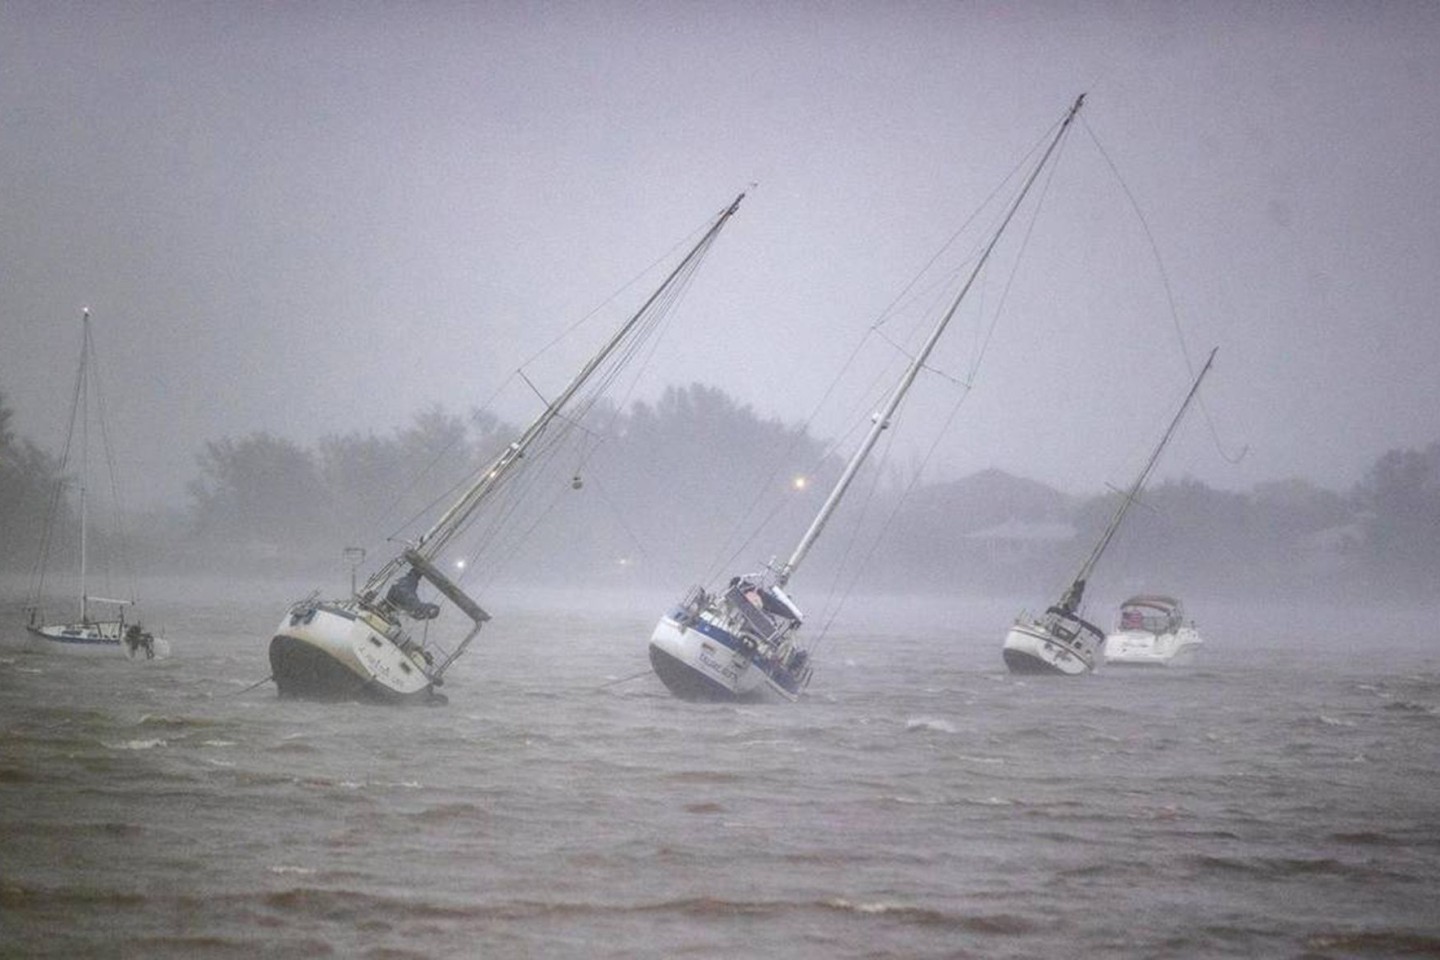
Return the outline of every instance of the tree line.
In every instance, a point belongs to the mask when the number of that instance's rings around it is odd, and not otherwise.
[[[484,562],[510,576],[570,583],[629,578],[663,586],[740,571],[795,543],[841,467],[839,459],[800,426],[762,418],[717,388],[695,384],[666,390],[657,401],[593,409],[572,447],[558,450],[533,472],[524,508],[514,507],[516,529]],[[129,525],[137,540],[131,552],[143,570],[159,573],[201,569],[262,574],[334,570],[346,545],[388,555],[386,540],[413,537],[517,432],[486,413],[455,414],[435,405],[391,432],[326,436],[308,447],[264,432],[209,441],[198,454],[184,509]],[[1440,583],[1440,443],[1384,453],[1351,491],[1331,492],[1299,479],[1263,484],[1247,492],[1217,490],[1190,478],[1157,484],[1131,514],[1101,568],[1106,581],[1147,589],[1299,597],[1329,594],[1432,600]],[[873,471],[807,563],[807,572],[826,577],[861,567],[867,584],[886,590],[1054,591],[1073,573],[1114,509],[1114,494],[1078,498],[994,470],[907,491]],[[60,478],[56,460],[12,429],[12,411],[0,394],[0,530],[7,569],[28,569]]]

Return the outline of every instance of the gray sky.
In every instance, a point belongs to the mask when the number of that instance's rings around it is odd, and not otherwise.
[[[1084,116],[1142,207],[1163,259],[1192,358],[1222,348],[1205,400],[1223,446],[1250,453],[1231,465],[1196,417],[1158,472],[1234,489],[1295,475],[1345,489],[1385,450],[1440,439],[1440,216],[1440,4],[549,3],[432,4],[0,3],[0,381],[22,434],[57,449],[83,305],[92,307],[131,501],[181,498],[203,440],[263,429],[306,443],[325,433],[393,428],[433,401],[459,412],[484,401],[508,372],[754,181],[759,184],[716,249],[655,359],[646,389],[700,379],[786,421],[806,416],[878,313],[1082,90],[1090,93]],[[1188,375],[1148,246],[1087,134],[1074,137],[973,391],[936,454],[934,477],[947,478],[994,466],[1081,493],[1124,481],[1183,393]],[[906,409],[922,425],[953,406],[955,385],[932,376]],[[562,355],[546,383],[557,387],[578,355]]]

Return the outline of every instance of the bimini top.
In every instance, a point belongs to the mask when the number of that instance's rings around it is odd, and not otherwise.
[[[1182,603],[1176,598],[1163,595],[1141,595],[1133,596],[1125,600],[1121,605],[1122,609],[1133,606],[1144,606],[1167,611],[1178,609]]]
[[[1120,606],[1120,630],[1142,630],[1158,634],[1172,631],[1179,628],[1182,618],[1180,601],[1172,597],[1157,595],[1137,595],[1128,599]]]

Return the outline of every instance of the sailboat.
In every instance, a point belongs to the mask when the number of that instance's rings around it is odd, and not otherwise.
[[[973,286],[1012,219],[1061,142],[1084,101],[1082,93],[1071,106],[976,259],[969,274],[895,384],[810,525],[783,564],[770,563],[756,573],[734,577],[722,588],[693,587],[670,612],[660,618],[651,636],[648,651],[652,669],[673,695],[694,701],[795,701],[809,684],[814,670],[809,650],[799,642],[798,632],[805,618],[786,588],[825,528],[949,324]]]
[[[90,442],[92,425],[98,427],[118,521],[119,499],[101,398],[89,309],[82,310],[82,334],[80,355],[60,472],[48,514],[41,550],[35,566],[30,599],[26,607],[28,614],[27,630],[41,649],[77,653],[122,653],[131,658],[154,659],[157,651],[157,639],[137,621],[126,621],[125,610],[135,602],[133,597],[121,599],[92,596],[89,591],[92,525],[90,479]],[[75,477],[78,488],[78,618],[67,620],[48,620],[42,600],[51,548],[66,507],[63,489],[73,453],[78,453],[79,462]],[[112,532],[118,544],[122,530]],[[104,614],[96,615],[95,607],[104,608]]]
[[[1216,348],[1210,354],[1168,427],[1144,466],[1123,496],[1108,525],[1058,602],[1036,617],[1022,611],[1007,634],[1001,647],[1004,661],[1010,672],[1022,674],[1082,675],[1093,671],[1104,647],[1105,632],[1082,617],[1080,612],[1087,582],[1130,508],[1136,500],[1213,364]]]
[[[272,675],[281,696],[323,700],[442,703],[447,699],[438,691],[447,673],[491,617],[447,572],[441,555],[527,466],[527,453],[541,454],[547,430],[571,427],[572,402],[591,379],[603,384],[638,351],[639,346],[677,299],[744,197],[744,192],[722,211],[640,308],[621,325],[529,426],[494,459],[426,532],[383,565],[348,599],[322,600],[318,591],[290,606],[268,646]],[[441,605],[420,597],[422,583],[429,585],[468,618],[468,633],[447,651],[425,631],[418,638],[411,633],[411,623],[425,624],[440,615]]]

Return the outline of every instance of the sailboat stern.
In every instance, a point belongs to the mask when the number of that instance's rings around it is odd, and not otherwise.
[[[678,698],[689,701],[714,702],[736,702],[757,698],[757,672],[752,670],[750,660],[734,637],[710,624],[687,623],[682,613],[678,611],[659,620],[648,647],[652,667],[665,686]]]
[[[282,697],[327,701],[358,700],[390,703],[405,702],[443,702],[443,696],[435,694],[425,659],[397,627],[374,613],[351,605],[308,601],[296,604],[279,626],[268,647],[272,676]]]
[[[1077,676],[1092,672],[1098,651],[1103,643],[1104,635],[1098,628],[1073,615],[1059,615],[1053,609],[1040,619],[1020,615],[1007,634],[1002,647],[1002,656],[1009,671],[1016,674]]]

